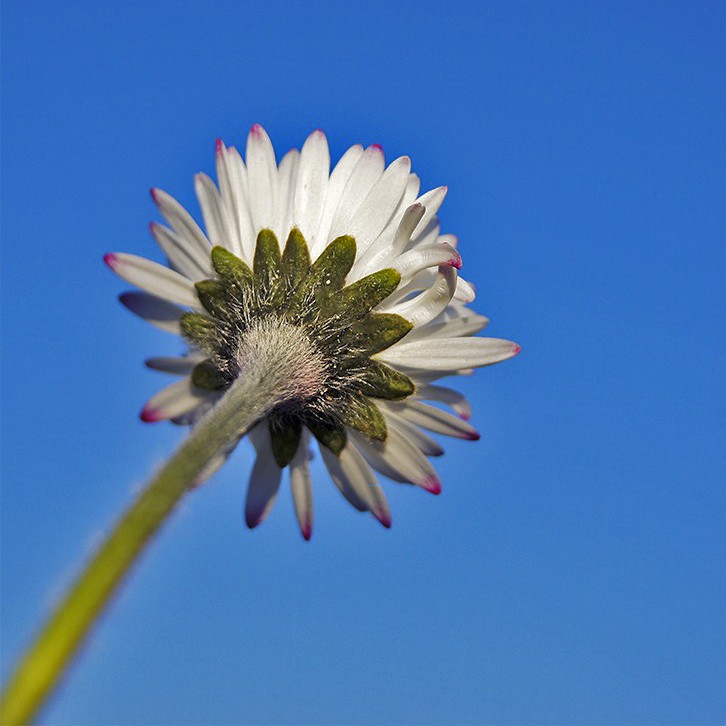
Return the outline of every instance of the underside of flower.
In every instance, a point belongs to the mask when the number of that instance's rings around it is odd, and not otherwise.
[[[395,291],[402,275],[392,268],[377,271],[345,287],[344,283],[356,257],[356,242],[351,236],[341,236],[332,241],[312,264],[308,247],[299,229],[292,228],[282,252],[274,232],[265,228],[258,233],[253,268],[219,245],[210,252],[216,277],[197,282],[195,286],[205,312],[185,312],[180,321],[183,335],[193,348],[209,356],[196,365],[190,377],[195,386],[212,391],[223,391],[249,367],[249,358],[270,357],[270,350],[282,350],[290,355],[280,384],[288,388],[268,418],[273,453],[280,468],[288,465],[298,448],[303,426],[307,427],[322,444],[338,455],[347,442],[346,427],[353,429],[376,441],[386,441],[387,429],[385,419],[374,399],[397,401],[410,396],[416,388],[409,377],[370,357],[401,340],[414,326],[399,315],[372,311]]]
[[[183,356],[150,358],[147,366],[182,378],[153,395],[142,410],[141,419],[194,425],[239,382],[259,380],[275,395],[248,434],[256,452],[245,507],[246,523],[253,528],[267,516],[278,493],[283,469],[290,468],[290,486],[301,531],[307,540],[312,532],[312,486],[309,463],[311,442],[315,438],[332,481],[355,508],[370,512],[387,527],[392,517],[374,470],[395,481],[414,484],[437,495],[442,487],[429,458],[441,455],[444,449],[426,432],[472,440],[479,435],[468,422],[472,410],[463,395],[435,382],[442,377],[462,375],[517,355],[520,346],[504,339],[476,337],[489,320],[467,308],[475,296],[473,287],[457,274],[462,264],[455,236],[441,233],[437,213],[447,191],[443,186],[419,195],[420,183],[407,156],[386,165],[380,146],[351,146],[331,171],[327,140],[321,131],[312,132],[300,151],[291,150],[278,163],[265,130],[256,124],[249,133],[245,161],[235,148],[216,142],[217,185],[203,173],[194,178],[204,223],[203,229],[173,197],[156,188],[151,196],[170,226],[152,223],[151,232],[166,257],[168,266],[126,253],[108,254],[105,261],[118,275],[141,290],[121,294],[123,304],[152,325],[182,337],[190,348]],[[204,469],[207,475],[220,465],[233,446]]]

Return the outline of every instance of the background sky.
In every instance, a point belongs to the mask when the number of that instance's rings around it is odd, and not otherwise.
[[[136,414],[165,378],[142,367],[145,356],[178,353],[180,343],[134,318],[115,301],[125,286],[101,264],[102,253],[118,249],[160,259],[146,224],[158,217],[146,190],[160,185],[197,212],[192,173],[213,170],[215,136],[243,147],[249,125],[262,122],[281,154],[319,126],[327,132],[335,159],[352,143],[381,143],[389,160],[408,153],[426,189],[446,183],[451,190],[440,214],[444,230],[459,235],[465,276],[479,287],[476,309],[492,317],[489,334],[519,341],[522,355],[457,383],[472,401],[481,442],[445,441],[447,455],[436,462],[445,487],[441,497],[387,483],[395,524],[389,532],[348,506],[315,461],[316,530],[310,544],[300,539],[287,490],[262,528],[248,532],[241,512],[252,453],[245,444],[211,483],[190,495],[135,571],[40,721],[52,725],[239,724],[724,723],[726,719],[726,606],[724,361],[726,6],[720,2],[175,2],[48,2],[3,1],[2,676],[95,542],[183,434],[170,425],[142,425]]]

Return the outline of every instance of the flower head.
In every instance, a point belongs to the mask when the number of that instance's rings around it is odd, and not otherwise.
[[[474,337],[489,321],[466,307],[474,298],[474,289],[457,274],[461,264],[454,235],[441,234],[436,215],[447,191],[443,186],[419,196],[419,180],[405,156],[385,166],[381,147],[351,146],[331,171],[327,139],[320,130],[310,135],[300,151],[288,151],[278,166],[268,135],[256,124],[247,138],[246,164],[235,148],[216,142],[217,185],[205,174],[197,174],[195,184],[206,233],[183,207],[164,191],[152,189],[152,197],[170,226],[151,223],[151,232],[168,260],[168,267],[124,252],[106,255],[106,262],[118,275],[141,290],[120,295],[124,306],[157,327],[183,337],[189,349],[185,356],[148,359],[147,366],[181,377],[147,401],[140,418],[192,425],[218,401],[238,377],[248,375],[253,360],[275,360],[266,374],[280,380],[277,402],[249,432],[256,454],[247,495],[246,522],[252,528],[266,517],[278,492],[283,469],[289,468],[292,494],[302,534],[308,540],[312,531],[312,495],[309,471],[310,444],[316,439],[331,479],[355,508],[370,512],[386,527],[392,522],[388,504],[373,469],[396,481],[414,484],[437,495],[442,487],[429,459],[444,451],[425,431],[473,440],[479,436],[469,423],[470,409],[463,395],[433,382],[513,357],[520,346],[501,339]],[[451,414],[429,402],[449,406]]]

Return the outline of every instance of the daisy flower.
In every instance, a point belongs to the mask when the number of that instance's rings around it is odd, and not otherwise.
[[[203,227],[168,193],[153,188],[152,197],[169,226],[153,222],[150,230],[168,261],[167,266],[127,253],[110,253],[104,258],[111,269],[139,290],[121,294],[121,303],[152,325],[183,338],[188,350],[183,356],[149,358],[147,366],[179,378],[148,400],[140,416],[146,422],[165,420],[193,426],[221,401],[236,379],[249,378],[249,388],[272,391],[264,403],[247,394],[256,421],[248,433],[256,453],[248,488],[245,512],[248,527],[256,527],[268,514],[278,493],[284,468],[288,468],[291,491],[302,536],[310,539],[313,523],[310,447],[316,442],[333,483],[356,509],[370,512],[387,528],[391,523],[390,509],[375,472],[438,495],[442,485],[429,459],[444,452],[431,433],[473,440],[480,438],[468,421],[471,409],[463,395],[435,381],[508,359],[520,351],[512,341],[475,336],[489,320],[466,307],[474,298],[474,288],[457,274],[462,265],[455,236],[441,233],[437,213],[447,191],[443,186],[419,195],[419,181],[407,156],[386,164],[380,146],[350,146],[331,171],[327,139],[321,131],[312,132],[300,151],[290,150],[277,165],[272,143],[260,125],[253,126],[248,136],[245,161],[235,148],[216,142],[217,184],[205,174],[195,175],[195,188],[203,218]],[[229,454],[240,437],[235,437],[231,446],[208,465],[198,481],[208,477]]]

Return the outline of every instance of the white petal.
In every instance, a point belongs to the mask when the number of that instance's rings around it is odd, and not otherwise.
[[[165,218],[176,232],[187,240],[189,244],[197,247],[202,256],[209,256],[211,246],[207,238],[189,213],[172,197],[161,189],[155,188],[151,190],[152,198]]]
[[[369,467],[356,449],[348,442],[338,456],[321,443],[319,447],[326,467],[335,485],[354,507],[361,511],[369,511],[374,505],[370,492],[370,485],[376,482],[375,477]]]
[[[407,401],[406,403],[398,404],[387,403],[383,405],[386,411],[391,410],[412,424],[443,435],[470,440],[478,440],[480,437],[477,431],[471,425],[447,412],[427,404]]]
[[[135,291],[123,292],[119,297],[120,302],[129,310],[157,328],[176,334],[181,335],[181,330],[179,320],[185,311],[176,305],[148,293]]]
[[[234,200],[234,204],[230,204],[230,208],[236,210],[238,237],[240,241],[242,259],[251,265],[256,241],[249,204],[249,199],[247,171],[243,161],[237,149],[230,146],[226,151],[226,164],[229,174],[229,182],[230,186],[229,195]],[[222,187],[223,197],[226,193],[224,187]]]
[[[467,303],[473,302],[476,296],[475,289],[472,284],[460,277],[459,276],[457,283],[457,287],[455,295],[455,299]]]
[[[426,230],[428,225],[435,217],[440,207],[443,202],[448,190],[447,186],[442,186],[429,191],[415,200],[426,207],[426,211],[419,223],[413,235],[414,239],[419,238]]]
[[[298,522],[304,539],[309,540],[312,534],[313,522],[313,505],[312,486],[309,465],[309,436],[304,429],[298,448],[290,463],[290,482],[292,496]]]
[[[250,476],[245,506],[245,518],[247,526],[252,529],[261,523],[269,513],[273,505],[279,489],[282,470],[277,464],[272,451],[267,420],[263,419],[250,434],[250,438],[256,450],[257,455]]]
[[[423,270],[444,265],[458,269],[461,265],[461,257],[455,249],[446,243],[436,242],[430,245],[417,247],[406,252],[398,258],[392,266],[401,273],[402,280],[408,280]]]
[[[211,392],[196,388],[189,377],[185,377],[160,391],[149,399],[142,410],[141,419],[147,422],[153,422],[185,415],[208,400]]]
[[[198,307],[199,303],[193,283],[187,278],[165,266],[135,255],[124,253],[109,253],[103,258],[108,266],[119,276],[131,284],[144,290],[156,296],[185,306]]]
[[[206,174],[200,173],[195,176],[195,191],[198,198],[209,237],[213,245],[219,245],[233,252],[240,249],[237,233],[236,224],[227,208],[223,203],[219,192],[213,181]]]
[[[207,278],[212,274],[211,258],[208,250],[206,254],[202,253],[198,246],[190,243],[187,238],[177,234],[165,226],[152,222],[150,225],[150,229],[157,243],[168,259],[172,267],[186,277],[195,281]]]
[[[440,266],[436,277],[432,286],[418,296],[394,306],[385,308],[388,311],[402,316],[416,327],[424,325],[438,316],[448,305],[455,291],[457,275],[455,268],[444,266]],[[386,350],[395,355],[395,345]]]
[[[390,164],[378,181],[374,185],[363,201],[353,214],[348,225],[347,233],[354,237],[358,246],[358,254],[363,253],[371,243],[383,230],[398,205],[405,190],[410,170],[411,163],[409,157],[400,157]]]
[[[299,166],[300,152],[296,149],[290,149],[281,160],[278,171],[279,191],[279,211],[277,228],[281,231],[279,241],[283,249],[292,225],[293,205],[296,181]]]
[[[309,245],[314,244],[314,236],[319,226],[324,206],[330,169],[330,155],[327,140],[323,131],[317,130],[308,137],[300,153],[300,160],[295,189],[294,202],[293,224],[299,228]]]
[[[240,232],[240,205],[244,206],[246,202],[245,195],[237,175],[233,169],[232,157],[228,152],[221,140],[217,138],[216,147],[216,165],[221,203],[228,216],[228,248],[237,256],[243,255]]]
[[[511,341],[493,338],[438,338],[434,340],[423,340],[411,342],[402,342],[380,353],[375,356],[384,362],[396,366],[413,367],[428,370],[452,370],[456,369],[487,366],[511,358],[519,352],[519,346]]]
[[[439,338],[449,338],[471,336],[482,330],[489,322],[488,317],[467,310],[467,315],[459,318],[441,319],[452,306],[449,306],[443,315],[427,324],[409,332],[406,339],[408,343],[415,340]]]
[[[394,428],[404,436],[426,456],[440,456],[444,454],[444,450],[439,443],[425,433],[420,429],[391,411],[387,410],[385,414],[387,425]]]
[[[148,368],[162,372],[178,375],[189,375],[195,367],[200,361],[200,357],[180,356],[159,356],[150,358],[144,362]]]
[[[431,492],[440,493],[440,481],[434,469],[424,454],[394,427],[390,427],[385,442],[374,441],[356,432],[351,432],[351,436],[369,463],[383,474],[396,481],[415,484]]]
[[[311,256],[314,261],[331,240],[330,229],[331,224],[346,186],[360,158],[363,154],[363,147],[359,144],[350,147],[343,155],[333,170],[329,179],[328,184],[324,210],[322,214],[318,230],[315,236],[315,244],[310,247]]]
[[[269,228],[274,229],[277,218],[277,194],[278,190],[277,169],[273,147],[267,134],[259,124],[254,124],[251,129],[248,137],[246,155],[248,178],[248,190],[255,237],[262,228]]]
[[[442,403],[450,407],[458,416],[467,421],[470,419],[472,412],[471,406],[466,398],[459,392],[453,389],[447,387],[435,385],[426,385],[417,388],[415,397]]]
[[[330,237],[334,238],[350,232],[350,223],[353,216],[384,171],[384,156],[380,146],[374,145],[367,148],[360,157],[344,189],[332,221]]]

